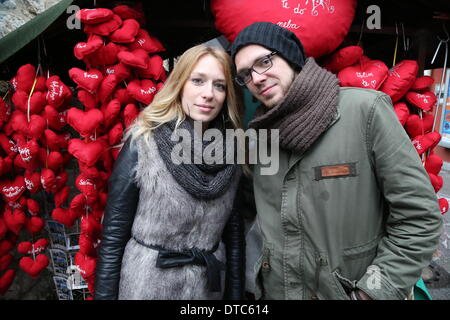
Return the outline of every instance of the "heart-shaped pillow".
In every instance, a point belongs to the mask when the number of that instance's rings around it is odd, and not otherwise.
[[[104,151],[105,147],[104,147],[103,143],[99,142],[100,141],[85,142],[79,139],[73,139],[69,141],[68,150],[72,155],[80,161],[91,167],[94,166]]]
[[[78,267],[80,271],[83,278],[87,281],[95,277],[96,261],[96,259],[82,254],[78,251],[75,256],[74,262]]]
[[[135,38],[135,41],[129,44],[130,51],[131,50],[142,49],[149,53],[156,53],[161,52],[166,50],[159,40],[155,37],[150,36],[148,32],[144,29],[139,29],[139,30]]]
[[[121,122],[118,122],[112,127],[108,134],[109,139],[109,143],[112,147],[113,146],[120,143],[123,136],[123,126]]]
[[[30,64],[27,64],[20,67],[19,68],[14,78],[11,82],[14,89],[14,91],[21,90],[28,94],[31,90],[33,86],[34,80],[36,76],[36,70],[34,66]]]
[[[85,90],[81,89],[80,89],[77,94],[77,96],[80,102],[85,106],[86,110],[88,110],[96,108],[98,106],[98,102],[94,95]]]
[[[19,210],[25,211],[27,208],[27,199],[24,197],[26,196],[22,196],[15,202],[11,202],[7,203],[7,206],[12,210],[18,209]]]
[[[36,172],[34,172],[26,171],[24,175],[24,181],[27,189],[33,194],[34,194],[40,191],[41,187],[40,173]]]
[[[82,23],[89,24],[96,24],[104,22],[109,20],[113,18],[114,14],[114,12],[109,9],[103,8],[98,8],[94,9],[82,9],[76,12],[76,16]]]
[[[63,158],[60,152],[56,151],[51,151],[47,156],[46,161],[46,163],[45,161],[47,167],[52,170],[57,171],[61,169],[63,164]]]
[[[92,196],[97,195],[97,188],[95,180],[87,178],[82,172],[81,174],[77,176],[75,183],[75,185],[80,192],[81,192],[85,195]]]
[[[80,42],[75,45],[74,50],[74,54],[77,59],[81,60],[93,53],[103,46],[103,41],[102,37],[94,34],[93,34],[88,37],[88,38],[87,42]]]
[[[404,103],[401,102],[394,104],[394,110],[399,120],[402,125],[405,125],[409,117],[410,113],[408,106]]]
[[[138,33],[140,26],[138,22],[134,19],[125,19],[122,24],[121,27],[114,31],[109,37],[111,41],[118,43],[130,43],[135,41],[135,38]]]
[[[121,104],[122,105],[126,105],[132,103],[136,102],[135,101],[134,99],[130,97],[126,89],[127,88],[120,88],[115,91],[113,95],[113,98],[119,100]]]
[[[70,194],[70,187],[68,186],[64,186],[62,189],[55,194],[54,199],[55,207],[57,208],[62,206],[67,201]]]
[[[434,83],[434,79],[430,76],[423,76],[416,78],[416,79],[411,87],[411,90],[416,91],[423,91],[428,90],[430,86]]]
[[[6,122],[8,121],[9,117],[11,114],[11,110],[7,103],[4,101],[2,97],[0,97],[0,127]]]
[[[436,95],[432,92],[428,91],[428,92],[419,93],[419,92],[410,91],[406,93],[406,100],[412,105],[425,111],[430,111],[434,105],[435,105],[437,100]]]
[[[417,61],[413,60],[403,60],[390,69],[389,68],[388,76],[380,88],[380,91],[384,92],[390,96],[393,103],[394,103],[401,99],[406,93],[410,88],[415,81],[418,70],[418,65]]]
[[[67,140],[71,136],[67,134],[69,133],[63,134],[57,134],[51,130],[49,129],[45,129],[44,131],[44,135],[43,144],[52,151],[57,151],[60,149],[64,149],[66,148],[68,143]]]
[[[130,52],[128,51],[122,51],[117,54],[118,59],[123,63],[132,67],[144,69],[148,68],[149,58],[148,54],[145,50],[141,49],[136,49]]]
[[[6,156],[8,157],[2,158],[0,156],[0,176],[2,176],[10,172],[11,172],[13,166],[13,162],[12,158],[9,157],[11,156]]]
[[[99,172],[98,169],[94,166],[88,166],[82,162],[80,161],[78,161],[78,165],[81,173],[83,173],[87,178],[91,179],[95,179],[99,176]]]
[[[1,240],[0,241],[0,256],[5,254],[9,252],[14,248],[14,244],[11,240],[5,239]]]
[[[359,61],[363,54],[363,49],[359,46],[348,46],[338,50],[334,53],[327,59],[323,65],[324,68],[334,73],[337,73],[344,68],[353,65]]]
[[[9,229],[10,230],[14,233],[14,234],[19,235],[20,232],[26,221],[26,217],[25,213],[21,210],[15,209],[17,210],[7,209],[4,212],[3,217],[4,221]]]
[[[122,20],[119,15],[114,14],[110,20],[96,24],[85,24],[83,31],[88,34],[95,34],[103,36],[107,36],[109,35],[116,30],[122,25]]]
[[[44,109],[42,116],[45,120],[48,127],[55,130],[59,130],[58,131],[63,129],[67,122],[67,113],[66,111],[62,112],[58,112],[56,109],[49,105],[47,105]]]
[[[126,105],[123,111],[123,119],[125,126],[125,128],[127,128],[132,124],[133,124],[135,120],[139,115],[140,112],[136,105],[132,103]]]
[[[45,92],[35,91],[29,100],[29,94],[21,90],[17,90],[12,96],[12,100],[15,107],[19,110],[26,113],[28,112],[28,106],[30,109],[30,114],[40,114],[47,103],[46,94]]]
[[[71,201],[69,206],[70,210],[77,212],[79,215],[86,214],[90,209],[88,205],[87,204],[87,197],[85,194],[81,193],[73,197]]]
[[[139,69],[138,71],[138,75],[142,78],[151,78],[155,80],[159,80],[165,77],[165,70],[163,66],[163,61],[161,57],[157,55],[152,55],[149,59],[148,67],[145,69]]]
[[[109,128],[110,126],[116,122],[121,110],[121,105],[119,100],[115,99],[113,99],[108,103],[102,106],[101,112],[103,113],[104,123],[105,128]]]
[[[264,0],[243,1],[239,0],[212,0],[211,9],[214,16],[216,29],[224,35],[231,43],[242,29],[254,22],[263,21],[271,22],[294,32],[301,41],[305,49],[307,56],[319,57],[332,52],[339,46],[348,32],[355,13],[356,1],[349,0],[323,1],[304,1],[300,2]]]
[[[82,216],[81,219],[81,233],[85,234],[91,238],[91,239],[96,240],[100,238],[102,230],[102,225],[92,217],[90,215],[88,216]]]
[[[85,112],[76,108],[72,108],[68,110],[67,120],[70,125],[83,137],[89,137],[94,134],[95,130],[100,126],[104,119],[103,113],[97,109],[92,109]]]
[[[443,198],[439,198],[438,201],[441,212],[441,214],[445,214],[448,210],[449,206],[447,199]]]
[[[116,76],[113,74],[108,74],[103,80],[98,89],[98,96],[100,100],[101,103],[105,103],[111,96],[114,90],[118,83]]]
[[[102,66],[114,64],[119,60],[117,56],[119,52],[121,52],[119,46],[112,42],[111,42],[106,45],[101,47],[96,51],[84,59],[87,64],[98,66]]]
[[[435,154],[432,154],[427,157],[427,158],[424,166],[427,172],[430,173],[437,175],[439,174],[443,165],[443,160],[439,156]]]
[[[130,96],[136,100],[148,105],[152,102],[157,90],[153,81],[147,79],[141,80],[135,79],[129,83],[127,87],[127,91]]]
[[[16,144],[13,140],[9,139],[6,135],[0,132],[0,144],[3,150],[4,151],[9,155],[14,155],[14,154],[18,153],[17,145]]]
[[[419,135],[423,135],[429,132],[431,132],[433,125],[434,120],[434,116],[431,114],[425,114],[422,119],[417,115],[414,114],[409,116],[407,121],[405,125],[405,129],[408,134],[411,138],[414,138]]]
[[[443,184],[443,177],[438,175],[436,175],[432,173],[428,172],[429,177],[432,185],[436,193],[442,188]]]
[[[70,89],[61,81],[59,77],[55,75],[48,78],[46,84],[48,91],[46,97],[48,104],[54,107],[54,108],[58,108],[62,105],[68,103],[72,98],[72,93]]]
[[[415,137],[412,143],[416,149],[419,155],[421,155],[428,150],[431,149],[431,150],[438,144],[441,139],[441,135],[437,132],[431,132],[424,135],[420,135]]]
[[[50,191],[51,193],[55,194],[65,186],[68,180],[68,173],[64,171],[62,171],[56,175],[55,178],[55,182],[53,186],[51,186]]]
[[[78,68],[71,68],[69,71],[69,75],[72,80],[78,85],[78,87],[82,88],[86,90],[91,94],[95,93],[96,90],[100,84],[103,79],[103,75],[99,70],[95,69],[91,69],[88,71],[84,71]]]
[[[26,189],[24,178],[23,176],[16,176],[14,180],[5,180],[0,183],[0,184],[2,195],[5,201],[10,202],[16,202],[20,197]]]
[[[17,251],[22,254],[39,254],[43,252],[48,246],[48,240],[44,238],[42,238],[33,243],[32,243],[28,241],[24,241],[18,244]]]
[[[128,78],[131,74],[129,68],[124,64],[120,62],[120,63],[117,64],[112,66],[109,66],[105,68],[105,73],[108,74],[114,74],[116,77],[118,83],[119,83]]]
[[[40,147],[36,140],[34,139],[33,139],[26,142],[27,141],[21,141],[17,144],[19,153],[21,157],[24,162],[30,162],[38,157],[38,152],[39,154]]]
[[[42,218],[34,216],[30,218],[27,218],[24,225],[26,230],[27,230],[31,233],[37,233],[41,232],[45,225],[45,221]]]
[[[346,87],[358,87],[377,90],[382,84],[385,80],[387,76],[388,70],[387,66],[381,61],[375,60],[371,60],[363,63],[357,63],[351,66],[345,68],[338,72],[338,76],[341,86]]]
[[[30,121],[29,123],[25,114],[19,111],[14,111],[11,117],[11,125],[14,131],[19,133],[30,138],[40,139],[44,131],[46,126],[46,122],[44,118],[40,116],[35,114],[30,116]]]
[[[41,171],[41,175],[40,180],[42,187],[45,191],[49,192],[50,190],[56,182],[56,177],[54,171],[50,169],[44,168]]]
[[[99,243],[97,240],[93,240],[90,238],[85,234],[81,233],[79,239],[79,252],[84,255],[86,255],[92,257],[97,257],[97,250]]]
[[[69,228],[72,227],[75,221],[80,216],[75,212],[71,211],[70,209],[56,208],[52,211],[52,218],[56,221],[64,225]]]
[[[11,269],[8,269],[0,278],[0,296],[4,295],[7,291],[13,282],[15,277],[15,270]]]
[[[5,254],[7,255],[0,256],[0,271],[3,271],[7,269],[11,263],[13,259],[13,256],[10,254]]]
[[[31,216],[39,216],[40,212],[40,207],[39,202],[33,199],[27,199],[27,209]]]
[[[19,262],[19,267],[28,274],[34,279],[36,279],[43,270],[48,266],[49,262],[49,260],[47,256],[43,254],[38,254],[40,255],[37,255],[35,260],[34,260],[30,257],[26,256],[21,258]]]

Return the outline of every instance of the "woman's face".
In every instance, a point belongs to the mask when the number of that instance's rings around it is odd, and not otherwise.
[[[209,122],[216,118],[223,106],[227,92],[225,76],[222,66],[216,58],[208,54],[199,59],[183,88],[181,101],[183,110],[188,117],[195,121],[199,121],[203,122],[203,127],[207,127]]]

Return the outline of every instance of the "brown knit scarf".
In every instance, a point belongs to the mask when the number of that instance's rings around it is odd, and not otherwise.
[[[308,58],[304,66],[293,82],[283,101],[278,105],[269,109],[262,105],[257,108],[253,120],[249,122],[249,127],[257,129],[279,129],[280,146],[295,153],[302,154],[310,147],[323,132],[327,130],[337,115],[337,109],[339,89],[339,82],[336,76],[330,72],[318,66],[313,58]]]

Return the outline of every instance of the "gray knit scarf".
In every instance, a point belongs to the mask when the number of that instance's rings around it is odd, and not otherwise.
[[[161,157],[174,178],[185,190],[195,198],[208,200],[216,198],[224,194],[231,184],[231,181],[237,168],[237,164],[226,164],[226,154],[225,141],[203,141],[200,136],[196,141],[202,149],[202,154],[195,154],[194,141],[194,128],[192,120],[186,119],[176,128],[188,130],[192,139],[189,143],[191,143],[191,164],[175,164],[171,158],[171,154],[174,147],[179,142],[170,140],[172,133],[175,129],[176,120],[165,123],[154,130],[154,137]],[[222,164],[207,164],[202,161],[203,152],[207,146],[209,150],[223,150],[223,159]],[[219,129],[225,138],[224,130],[226,130],[222,124],[222,118],[218,116],[216,119],[220,118],[220,120],[211,122],[210,126]],[[183,138],[181,143],[185,142]],[[197,165],[196,162],[202,162]]]
[[[257,108],[253,120],[249,122],[249,127],[257,129],[261,128],[270,129],[279,129],[280,145],[283,149],[286,149],[298,154],[303,154],[316,140],[323,132],[327,130],[337,115],[337,109],[339,90],[339,81],[335,75],[318,66],[313,58],[308,58],[302,69],[293,82],[283,101],[278,105],[270,109],[262,105]]]

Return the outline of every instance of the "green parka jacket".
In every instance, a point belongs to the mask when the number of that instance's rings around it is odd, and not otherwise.
[[[374,299],[405,299],[421,275],[421,271],[429,262],[437,247],[442,225],[442,221],[436,195],[418,154],[394,113],[390,98],[381,92],[356,88],[341,88],[339,95],[338,116],[330,128],[301,157],[280,149],[279,169],[276,175],[259,175],[261,165],[255,165],[253,183],[257,213],[255,221],[247,235],[247,290],[254,293],[256,298],[273,299],[347,299],[350,291],[358,287]]]

